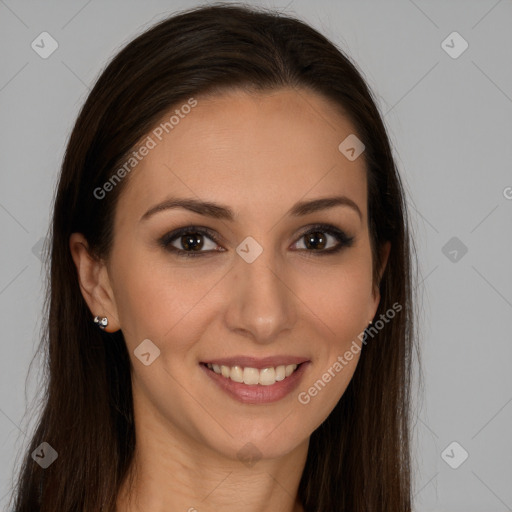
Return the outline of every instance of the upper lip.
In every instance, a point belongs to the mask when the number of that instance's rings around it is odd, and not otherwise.
[[[204,364],[216,364],[220,366],[224,365],[230,367],[234,366],[249,367],[257,369],[261,369],[269,367],[275,367],[283,365],[298,364],[309,361],[307,358],[299,356],[287,355],[283,355],[281,356],[273,356],[262,358],[258,358],[247,356],[236,356],[214,359],[203,361]]]

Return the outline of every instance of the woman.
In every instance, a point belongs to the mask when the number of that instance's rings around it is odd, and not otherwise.
[[[47,400],[19,476],[14,505],[15,511],[158,511],[263,510],[327,512],[410,511],[409,405],[411,360],[414,345],[409,238],[404,195],[384,127],[370,91],[354,66],[335,46],[306,24],[281,14],[232,5],[200,7],[166,19],[129,43],[104,70],[83,106],[68,143],[56,195],[51,236],[47,343],[48,369]]]

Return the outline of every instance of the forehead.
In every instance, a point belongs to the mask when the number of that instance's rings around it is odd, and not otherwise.
[[[238,91],[194,98],[196,105],[188,109],[182,106],[195,103],[185,101],[162,116],[161,124],[148,134],[151,148],[132,172],[119,201],[118,208],[122,217],[140,216],[155,203],[171,196],[194,197],[229,204],[238,212],[250,211],[252,207],[278,213],[280,204],[283,211],[299,200],[308,197],[314,198],[337,193],[348,195],[357,202],[365,216],[366,179],[364,157],[349,161],[338,149],[339,143],[356,131],[348,118],[330,101],[307,90],[283,89],[278,91],[249,93]]]

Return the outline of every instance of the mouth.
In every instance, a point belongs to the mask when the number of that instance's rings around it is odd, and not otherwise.
[[[270,365],[267,359],[259,361],[239,358],[238,359],[210,362],[201,362],[200,366],[209,378],[213,380],[220,389],[239,402],[251,404],[264,404],[279,401],[288,395],[298,386],[302,376],[311,362],[302,358],[290,358],[286,361],[280,359],[278,363],[289,363]]]
[[[244,367],[237,365],[231,366],[208,363],[204,363],[208,369],[225,378],[238,383],[243,383],[250,386],[260,385],[263,386],[270,386],[276,383],[284,380],[292,375],[300,365],[297,364],[279,365],[275,367],[270,366],[260,369],[248,366]]]

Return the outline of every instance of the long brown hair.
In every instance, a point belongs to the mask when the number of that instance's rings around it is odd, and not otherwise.
[[[348,116],[364,145],[367,174],[369,226],[372,247],[374,284],[380,287],[381,298],[376,318],[389,311],[396,302],[402,310],[364,346],[353,379],[331,414],[312,435],[298,496],[307,512],[411,512],[411,499],[409,427],[412,354],[415,346],[412,294],[412,252],[403,187],[394,162],[388,136],[370,90],[352,62],[332,43],[305,23],[280,13],[230,3],[200,7],[166,18],[126,45],[103,70],[82,108],[68,142],[57,188],[49,236],[49,267],[45,333],[39,347],[45,358],[44,400],[42,410],[22,464],[13,496],[15,512],[114,511],[118,492],[133,459],[135,440],[131,386],[131,363],[121,331],[109,334],[98,329],[82,296],[69,247],[70,233],[81,231],[98,257],[108,256],[112,241],[113,214],[126,177],[100,201],[92,192],[106,182],[138,143],[170,108],[198,95],[239,88],[249,91],[264,91],[287,87],[315,92],[330,100]],[[56,449],[59,458],[44,470],[30,456],[43,441]],[[384,274],[379,276],[379,248],[388,240],[392,247]]]

